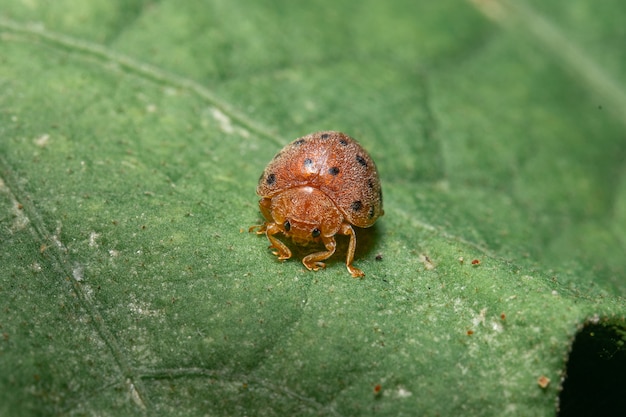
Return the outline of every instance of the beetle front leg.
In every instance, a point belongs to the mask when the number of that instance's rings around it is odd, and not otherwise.
[[[316,271],[321,268],[325,268],[325,263],[322,261],[327,259],[335,253],[336,247],[336,243],[334,237],[330,236],[331,237],[322,237],[322,241],[325,245],[326,251],[319,252],[311,254],[303,258],[303,264],[307,269]]]
[[[265,233],[267,237],[271,244],[269,248],[276,249],[271,252],[277,256],[279,260],[285,260],[291,258],[292,254],[290,250],[284,243],[273,235],[283,232],[276,223],[267,223],[263,225]]]

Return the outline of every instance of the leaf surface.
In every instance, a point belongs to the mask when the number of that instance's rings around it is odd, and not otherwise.
[[[521,416],[553,415],[572,340],[586,323],[610,329],[603,348],[612,347],[623,359],[626,231],[625,77],[623,7],[615,0],[599,8],[588,0],[559,5],[528,1],[516,6],[504,1],[472,2],[313,2],[263,1],[247,4],[222,1],[35,1],[0,1],[0,246],[0,415],[414,415]],[[343,264],[347,243],[340,238],[338,252],[323,271],[307,272],[299,261],[307,249],[297,250],[295,258],[280,264],[267,249],[267,240],[246,231],[260,220],[254,186],[265,165],[285,143],[316,130],[344,130],[370,151],[382,175],[386,212],[374,228],[359,231],[355,265],[366,272],[365,280],[352,280]]]

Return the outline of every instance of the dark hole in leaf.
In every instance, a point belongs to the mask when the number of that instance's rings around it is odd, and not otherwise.
[[[611,324],[586,324],[576,336],[568,360],[565,377],[559,399],[559,408],[558,417],[607,416],[625,416],[626,410],[626,328]]]

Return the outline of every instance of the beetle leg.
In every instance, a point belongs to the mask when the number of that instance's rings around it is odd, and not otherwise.
[[[277,256],[279,260],[285,260],[290,258],[292,254],[289,248],[282,242],[277,238],[274,235],[282,232],[278,225],[275,223],[265,223],[262,227],[261,225],[262,230],[256,233],[261,233],[265,232],[266,235],[271,244],[270,248],[276,249],[271,252]]]
[[[250,227],[249,228],[248,232],[250,233],[254,232],[256,234],[264,234],[266,231],[266,224],[261,224],[263,225],[254,225]]]
[[[334,237],[330,236],[331,237],[321,237],[327,251],[317,252],[304,257],[302,262],[307,269],[316,271],[321,268],[325,268],[325,263],[321,262],[333,255],[336,249],[336,243]]]
[[[343,223],[339,233],[349,236],[349,245],[347,253],[346,265],[348,270],[353,278],[359,278],[365,276],[364,272],[357,268],[352,265],[354,257],[356,246],[356,235],[351,225],[346,223]]]

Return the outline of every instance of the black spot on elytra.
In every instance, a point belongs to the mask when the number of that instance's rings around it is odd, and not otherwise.
[[[304,166],[307,167],[311,167],[313,165],[313,161],[309,158],[306,158],[304,161]]]
[[[374,217],[375,211],[375,210],[374,206],[371,206],[368,213],[368,216],[370,219]]]
[[[328,171],[330,175],[335,176],[340,172],[340,169],[337,167],[330,167]]]
[[[271,173],[267,176],[266,180],[266,184],[271,186],[272,185],[276,182],[276,175],[273,173]]]
[[[340,139],[339,142],[342,146],[346,146],[348,145],[348,141],[344,139]]]
[[[363,206],[361,201],[359,200],[358,200],[351,203],[351,208],[353,211],[357,211],[361,210]]]
[[[368,179],[368,186],[372,191],[374,188],[374,183],[372,179]]]
[[[299,139],[295,141],[294,142],[293,144],[298,146],[301,145],[306,142],[305,139]]]
[[[327,139],[331,136],[329,134],[325,133],[321,135],[321,138],[323,139]]]
[[[356,155],[356,159],[359,164],[366,168],[368,167],[367,161],[360,155]]]

